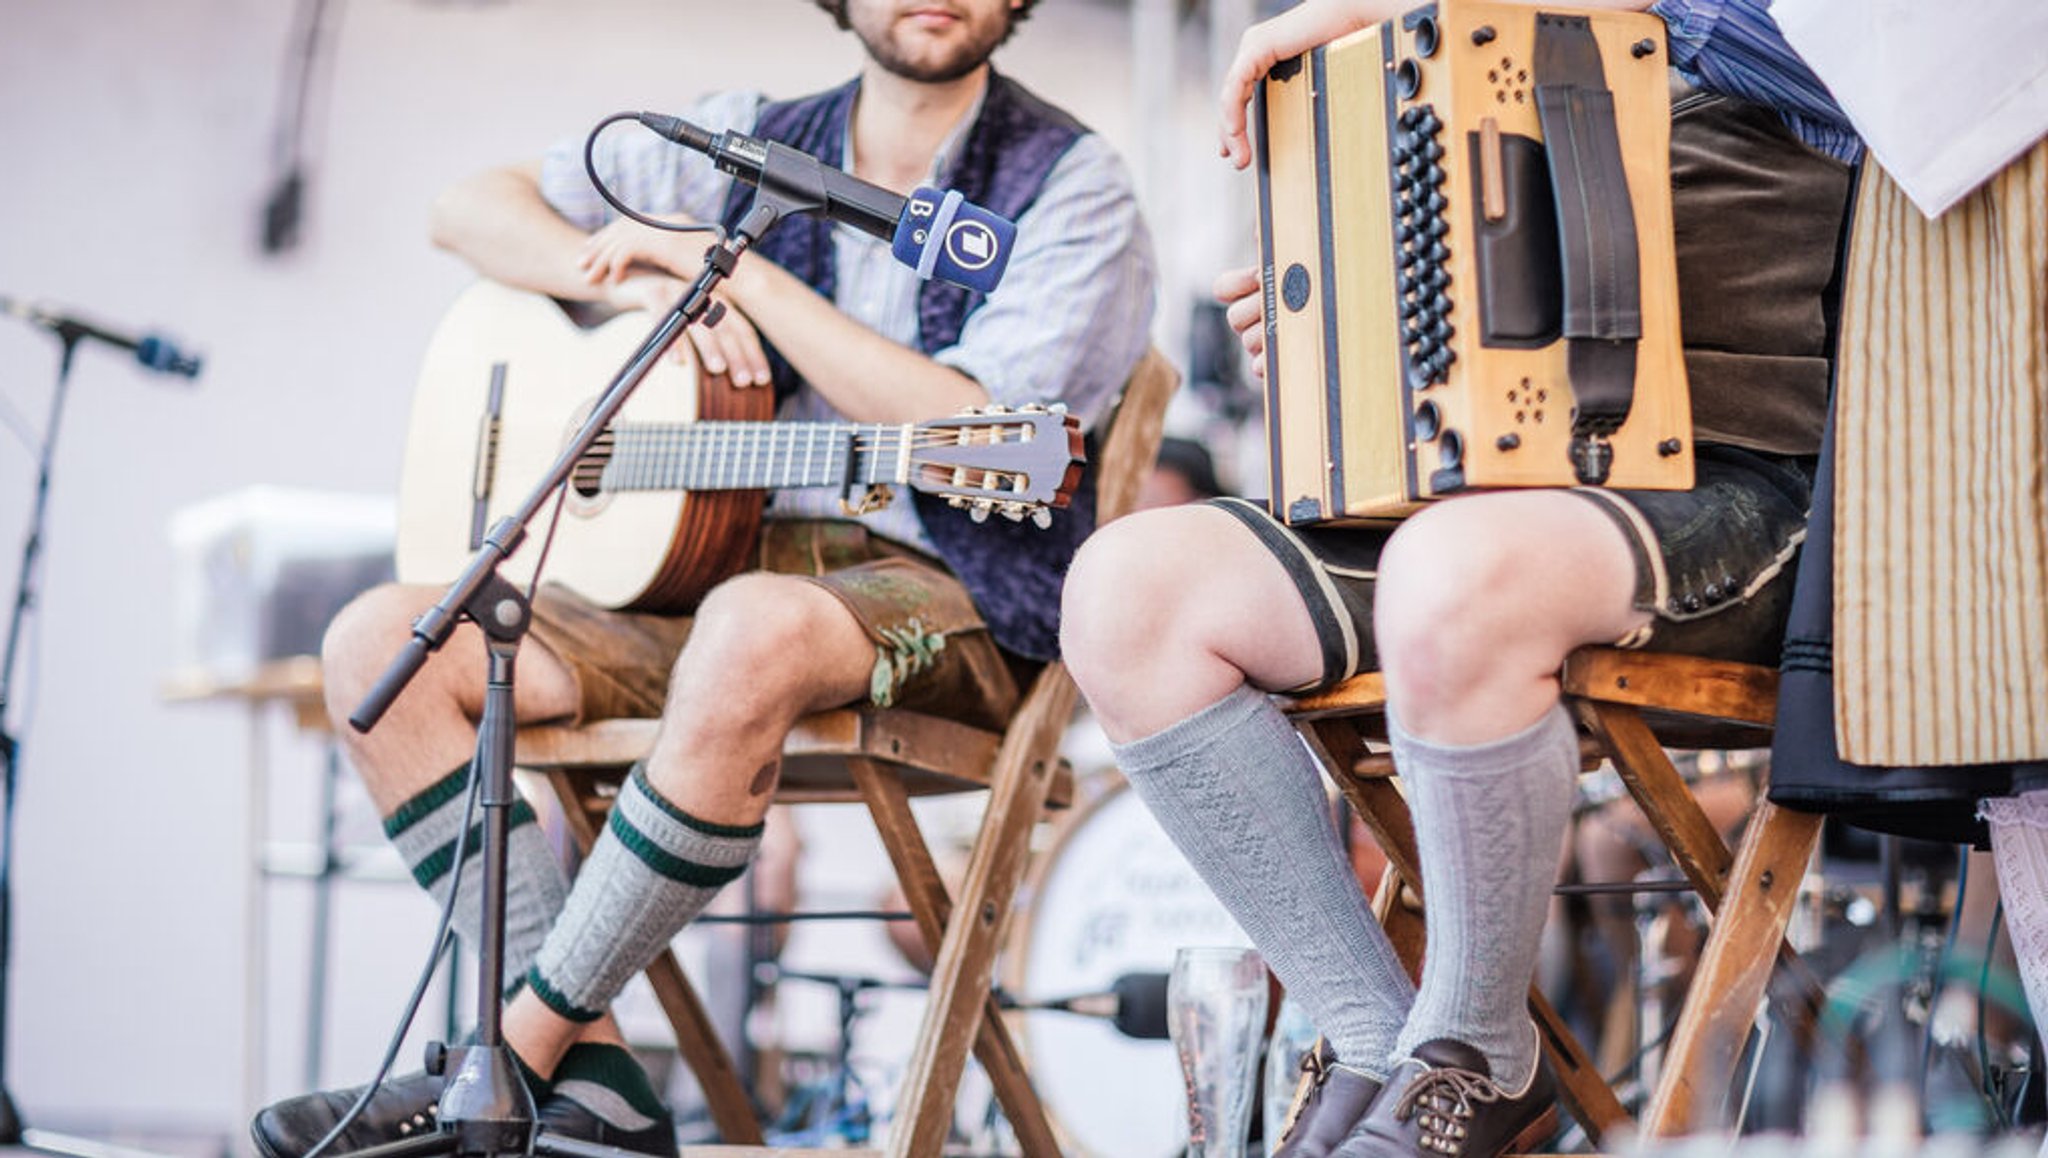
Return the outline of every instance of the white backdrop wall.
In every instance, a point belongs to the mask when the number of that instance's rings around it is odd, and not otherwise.
[[[193,389],[148,376],[106,349],[82,349],[58,446],[39,607],[10,715],[22,737],[7,1084],[33,1126],[89,1130],[142,1126],[235,1131],[245,1098],[243,911],[249,721],[231,705],[166,705],[160,692],[172,658],[166,519],[189,504],[255,483],[380,495],[393,489],[416,360],[440,312],[470,275],[424,242],[426,207],[437,190],[478,168],[520,158],[618,108],[672,108],[705,89],[746,83],[791,95],[851,73],[858,47],[804,0],[333,0],[325,70],[308,117],[309,189],[302,245],[281,257],[258,252],[258,214],[269,180],[295,6],[282,0],[5,0],[0,3],[0,295],[71,305],[108,322],[165,328],[205,352],[206,372]],[[328,1076],[356,1078],[370,1066],[428,929],[428,906],[406,886],[345,890],[337,908]],[[1130,155],[1134,125],[1132,6],[1102,0],[1046,0],[998,62],[1099,128]],[[47,334],[8,321],[0,331],[0,591],[10,602],[56,350]],[[287,1031],[304,970],[306,891],[273,884],[271,1062],[258,1091],[273,1097],[295,1088],[297,1037]],[[273,825],[307,827],[320,745],[277,727],[261,752],[276,765]],[[1196,110],[1183,152],[1204,175],[1213,168],[1200,47],[1178,104]],[[1153,161],[1143,184],[1174,193],[1154,214],[1188,215],[1189,186]],[[1179,262],[1200,285],[1213,275],[1212,244]],[[1178,4],[1140,5],[1161,29],[1174,28]]]

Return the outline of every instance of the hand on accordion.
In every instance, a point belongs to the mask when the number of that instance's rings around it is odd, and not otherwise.
[[[1251,267],[1226,271],[1214,281],[1213,292],[1217,300],[1226,306],[1226,318],[1250,357],[1251,369],[1256,377],[1263,379],[1265,372],[1265,336],[1262,287],[1258,269]]]
[[[1371,24],[1394,17],[1414,0],[1308,0],[1248,29],[1241,38],[1236,55],[1225,74],[1219,96],[1221,156],[1241,170],[1251,162],[1251,152],[1247,137],[1246,109],[1255,88],[1275,64]]]

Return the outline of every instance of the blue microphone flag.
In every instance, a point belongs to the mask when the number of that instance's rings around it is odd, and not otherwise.
[[[993,290],[1004,274],[1017,231],[1013,223],[965,200],[958,192],[919,187],[907,200],[893,239],[893,256],[915,269],[922,280],[935,278],[985,294]]]

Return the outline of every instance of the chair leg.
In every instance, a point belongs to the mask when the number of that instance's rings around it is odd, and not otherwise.
[[[1747,869],[1726,845],[1633,706],[1581,700],[1577,708],[1590,730],[1608,746],[1620,776],[1703,902],[1716,917],[1708,946],[1721,954],[1711,972],[1703,961],[1691,982],[1644,1129],[1650,1134],[1690,1130],[1697,1112],[1693,1091],[1725,1091],[1774,964],[1784,964],[1789,984],[1770,994],[1775,1009],[1800,1038],[1809,1036],[1822,998],[1819,981],[1781,937],[1818,834],[1818,817],[1758,805],[1745,832],[1743,848],[1765,859]]]
[[[1426,944],[1426,932],[1419,905],[1414,899],[1420,897],[1400,872],[1390,867],[1383,875],[1372,900],[1372,910],[1411,980],[1418,980]]]
[[[904,1078],[888,1153],[897,1158],[918,1158],[939,1153],[947,1136],[969,1037],[1027,1158],[1058,1158],[1061,1150],[991,990],[994,961],[1026,860],[1029,833],[1041,813],[1052,779],[1059,740],[1070,718],[1076,693],[1063,668],[1047,668],[1008,730],[996,760],[988,808],[972,853],[957,909],[967,919],[949,920],[954,910],[912,816],[900,781],[867,762],[851,761],[855,780],[866,798],[927,943],[937,947],[930,992],[916,1050]]]
[[[1801,881],[1820,839],[1821,816],[1784,809],[1763,801],[1750,819],[1734,863],[1726,902],[1719,907],[1665,1058],[1656,1091],[1642,1121],[1645,1136],[1672,1136],[1693,1129],[1702,1097],[1719,1097],[1727,1090],[1774,965],[1788,953],[1782,942]]]
[[[1618,773],[1663,844],[1709,910],[1717,910],[1734,856],[1635,707],[1589,700],[1573,700],[1579,719],[1608,750]]]
[[[665,949],[645,971],[649,981],[675,1033],[678,1050],[698,1082],[721,1139],[727,1144],[762,1145],[764,1137],[752,1102],[731,1057],[696,992],[671,950]]]

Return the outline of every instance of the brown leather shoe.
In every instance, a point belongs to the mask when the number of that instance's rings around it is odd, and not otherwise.
[[[1520,1091],[1504,1090],[1492,1081],[1486,1057],[1471,1046],[1448,1038],[1420,1044],[1396,1069],[1375,1103],[1332,1158],[1390,1158],[1421,1155],[1427,1158],[1492,1158],[1512,1150],[1525,1151],[1546,1140],[1556,1127],[1555,1084],[1541,1058],[1529,1080]]]
[[[1379,1093],[1382,1083],[1361,1072],[1337,1064],[1334,1053],[1321,1046],[1305,1054],[1300,1065],[1308,1088],[1298,1093],[1292,1117],[1272,1158],[1327,1158],[1348,1135]]]

